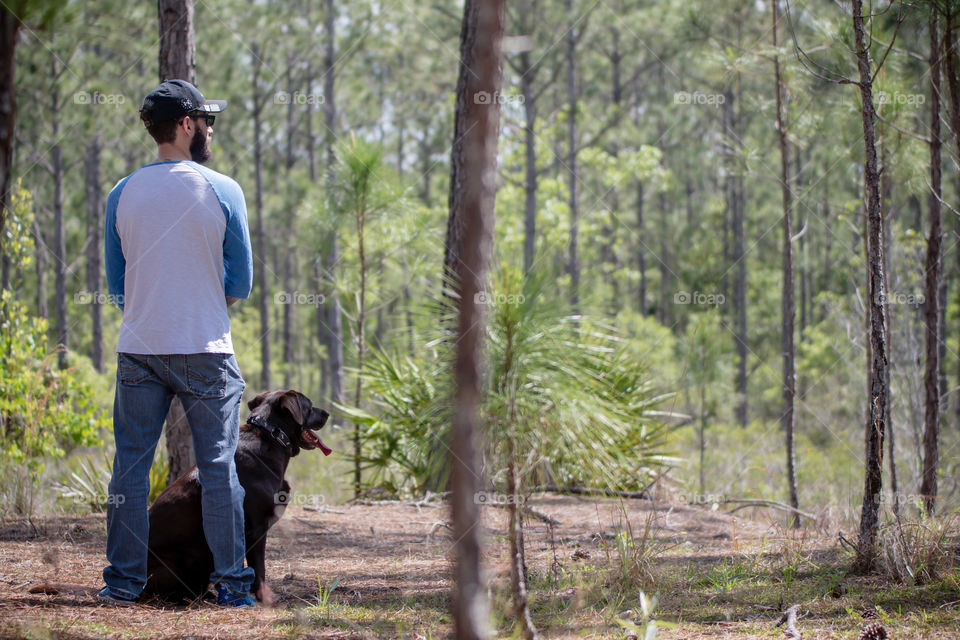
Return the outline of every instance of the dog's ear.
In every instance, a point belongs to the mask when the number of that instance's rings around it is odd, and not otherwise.
[[[298,425],[303,425],[305,416],[309,414],[313,404],[302,394],[296,391],[288,390],[283,395],[281,401],[281,406],[289,412]]]
[[[256,396],[248,402],[248,407],[250,410],[254,410],[264,402],[269,392],[262,392]]]

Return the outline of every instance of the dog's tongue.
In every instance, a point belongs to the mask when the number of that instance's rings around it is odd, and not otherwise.
[[[304,429],[302,432],[304,439],[309,442],[322,451],[325,456],[329,456],[333,450],[326,446],[319,436],[316,433],[309,429]]]

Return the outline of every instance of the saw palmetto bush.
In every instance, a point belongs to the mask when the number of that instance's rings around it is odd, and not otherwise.
[[[569,315],[540,279],[501,269],[490,291],[481,294],[487,306],[485,351],[486,369],[484,412],[485,437],[484,467],[492,489],[505,490],[510,463],[528,487],[546,484],[639,489],[647,483],[651,472],[669,460],[668,435],[656,408],[666,397],[655,392],[643,363],[624,357],[624,339],[611,327]],[[448,452],[446,445],[453,393],[450,359],[454,345],[442,328],[456,325],[433,305],[437,335],[421,337],[423,346],[415,355],[373,350],[362,375],[370,408],[339,406],[342,415],[363,425],[363,455],[366,483],[400,493],[419,493],[446,488]]]

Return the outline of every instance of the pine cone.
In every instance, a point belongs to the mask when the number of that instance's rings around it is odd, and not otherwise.
[[[859,640],[887,640],[888,636],[886,629],[880,623],[876,623],[868,625],[864,628],[859,637]]]

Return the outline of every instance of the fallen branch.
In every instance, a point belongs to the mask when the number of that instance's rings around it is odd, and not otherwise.
[[[815,515],[800,510],[779,502],[769,500],[757,499],[725,499],[719,502],[725,504],[739,504],[741,505],[729,511],[730,514],[742,509],[753,507],[767,507],[800,515],[813,520],[817,519]]]
[[[799,609],[799,605],[792,605],[782,614],[775,626],[778,627],[785,624],[784,632],[784,636],[792,640],[801,640],[802,636],[796,626],[797,616]]]
[[[346,514],[346,511],[332,509],[326,506],[318,507],[313,506],[309,505],[304,505],[303,508],[306,511],[325,513],[341,514]]]

